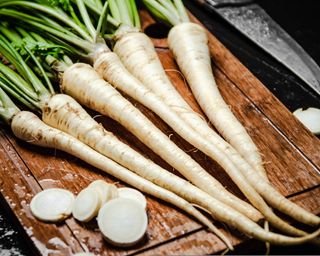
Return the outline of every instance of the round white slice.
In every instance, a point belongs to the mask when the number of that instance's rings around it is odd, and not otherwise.
[[[88,188],[90,188],[96,190],[100,197],[102,205],[108,201],[114,198],[118,197],[118,190],[116,186],[112,184],[110,184],[102,180],[96,180],[89,184]]]
[[[134,245],[142,239],[147,229],[148,221],[147,215],[145,209],[135,200],[127,198],[121,198],[119,197],[108,202],[100,209],[97,220],[98,220],[98,225],[105,239],[109,242],[117,246],[121,246],[122,247]]]
[[[304,110],[301,108],[300,108],[293,112],[293,113],[299,120],[301,122],[313,133],[317,135],[319,135],[320,133],[320,109],[310,107],[309,109]]]
[[[123,187],[118,189],[119,197],[132,199],[135,200],[142,205],[144,209],[146,209],[147,203],[145,196],[139,191],[135,189],[127,187]]]
[[[56,188],[47,189],[42,191],[35,195],[31,201],[30,206],[31,211],[34,216],[38,219],[43,221],[52,222],[57,222],[66,219],[70,215],[72,211],[73,205],[75,199],[73,194],[69,191],[64,189]]]
[[[87,222],[89,221],[96,216],[101,206],[101,201],[98,193],[94,190],[90,188],[85,188],[78,194],[74,202],[72,213],[74,218],[82,222]]]

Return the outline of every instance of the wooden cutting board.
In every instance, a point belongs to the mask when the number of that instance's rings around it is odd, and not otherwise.
[[[29,203],[33,196],[41,190],[54,187],[67,188],[76,194],[93,180],[103,179],[121,186],[125,185],[100,171],[71,156],[57,150],[40,148],[15,139],[10,129],[1,126],[0,137],[0,176],[1,192],[5,203],[21,230],[36,252],[42,255],[70,255],[76,252],[89,251],[99,255],[123,255],[136,254],[140,255],[185,254],[208,254],[219,253],[225,249],[225,245],[196,221],[171,205],[148,196],[147,208],[149,220],[147,235],[144,240],[133,248],[127,249],[116,248],[106,243],[99,232],[95,221],[85,224],[80,223],[71,218],[59,224],[46,224],[35,219],[30,212]],[[303,127],[285,107],[272,95],[269,90],[227,50],[214,36],[210,34],[210,49],[212,56],[213,70],[221,93],[237,117],[244,125],[261,152],[270,181],[281,193],[308,210],[316,214],[320,214],[320,141]],[[193,157],[228,189],[243,198],[242,194],[219,166],[178,136],[152,112],[134,102],[140,110],[144,113],[175,142]],[[180,74],[164,39],[153,39],[158,54],[170,78],[178,90],[194,109],[202,114],[187,85]],[[158,157],[121,126],[109,118],[99,116],[95,118],[121,139],[163,167],[174,172],[172,168]],[[227,225],[216,223],[236,245],[253,242]],[[144,30],[154,22],[146,12],[141,12]]]

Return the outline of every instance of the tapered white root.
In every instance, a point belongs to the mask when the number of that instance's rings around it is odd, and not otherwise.
[[[214,233],[231,249],[232,245],[222,232],[218,229],[202,214],[197,210],[188,202],[170,191],[158,186],[147,180],[124,168],[110,159],[105,157],[73,137],[61,131],[46,125],[35,115],[32,112],[22,111],[14,117],[11,126],[15,136],[23,140],[39,146],[58,149],[68,153],[107,173],[132,186],[148,194],[174,205],[188,213],[206,226]]]
[[[230,145],[226,150],[222,150],[202,137],[196,134],[194,130],[187,125],[185,125],[183,120],[156,96],[152,92],[146,88],[130,74],[126,70],[116,55],[110,52],[101,55],[95,62],[95,68],[101,75],[118,89],[123,91],[146,106],[157,114],[166,122],[181,136],[194,146],[199,149],[212,158],[223,167],[240,189],[250,201],[275,227],[290,234],[299,235],[307,234],[291,226],[276,216],[238,169],[241,168],[252,168]],[[202,172],[200,175],[205,177],[206,182],[195,182],[188,176],[186,177],[200,188],[221,201],[238,210],[246,215],[248,207],[242,203],[233,202],[224,196],[220,197],[212,192],[212,187],[208,183],[209,179],[207,173]],[[151,58],[148,63],[138,64],[138,56],[134,55],[135,58],[133,63],[143,68],[149,65],[158,57]],[[145,144],[152,148],[155,152],[159,154],[159,149],[152,147],[151,141],[143,140],[142,134],[136,134]],[[131,39],[135,35],[141,37],[139,33],[128,33]],[[217,142],[223,148],[222,139]],[[127,49],[126,59],[131,52]],[[102,110],[97,110],[102,114],[107,112]],[[143,43],[143,49],[146,49],[147,45]],[[89,87],[94,88],[94,84],[92,82]],[[128,124],[122,124],[131,130]],[[226,155],[225,151],[231,152],[232,154]],[[83,103],[90,107],[88,103]]]
[[[188,155],[178,147],[138,110],[109,84],[105,81],[88,65],[79,63],[72,66],[65,72],[62,85],[63,90],[76,99],[84,105],[112,118],[120,123],[176,169],[190,181],[216,198],[225,203],[233,206],[256,221],[261,218],[260,213],[252,207],[229,192],[215,179]],[[103,152],[106,147],[102,144],[107,142],[99,140],[102,133],[94,135],[91,127],[97,126],[93,121],[87,120],[87,129],[91,132],[90,136],[96,138],[96,142],[92,141],[90,145],[98,150],[102,153],[107,155],[128,168],[132,168],[132,156],[127,159],[120,155],[116,158],[109,153]],[[134,79],[132,76],[118,73],[119,69],[115,68],[111,68],[111,72],[120,76],[127,80]],[[134,168],[139,169],[144,168],[139,161]],[[114,60],[115,54],[102,55],[109,56]],[[124,81],[123,85],[132,83],[130,81]],[[147,98],[149,96],[147,93],[143,95]],[[140,89],[134,88],[137,92],[138,93]],[[199,136],[193,140],[201,139]],[[60,118],[59,119],[63,118],[63,114]],[[89,140],[84,143],[89,143]]]
[[[257,149],[244,128],[232,113],[220,94],[214,78],[212,72],[210,55],[208,47],[208,39],[206,33],[202,27],[194,23],[183,23],[176,26],[169,31],[168,42],[170,47],[181,70],[185,76],[198,102],[208,117],[215,126],[230,143],[240,152],[244,152],[242,156],[255,166],[261,165],[261,160]],[[274,207],[289,215],[297,220],[310,225],[320,225],[320,218],[310,213],[288,200],[275,190],[265,179],[261,179],[261,175],[245,169],[241,169],[242,172],[254,188]]]
[[[217,146],[220,150],[226,153],[234,163],[238,166],[244,161],[236,150],[229,144],[225,141],[213,130],[207,124],[187,103],[177,91],[171,83],[167,76],[155,51],[154,46],[149,38],[144,33],[127,33],[120,38],[115,45],[114,51],[119,57],[127,69],[164,102],[173,110],[190,126],[210,142]],[[261,165],[257,170],[263,177],[267,179],[267,177],[261,160],[251,162],[252,166],[259,166],[258,161]]]
[[[169,33],[168,38],[169,45],[182,72],[186,78],[193,93],[199,104],[210,120],[227,141],[256,169],[258,170],[263,168],[262,160],[257,148],[243,126],[235,117],[230,110],[228,106],[224,101],[216,85],[212,72],[210,55],[208,47],[208,39],[206,33],[202,27],[194,23],[182,23],[172,28]]]
[[[232,246],[222,233],[217,229],[200,213],[196,210],[187,202],[174,194],[155,185],[145,180],[98,153],[67,134],[46,125],[36,116],[29,112],[22,111],[13,118],[11,126],[12,130],[17,137],[23,140],[32,142],[32,144],[59,149],[71,154],[135,187],[140,190],[171,203],[186,211],[208,226],[232,249]],[[320,230],[304,237],[294,238],[281,235],[270,232],[267,232],[254,222],[230,207],[209,196],[204,192],[195,187],[190,191],[191,184],[182,179],[175,179],[173,175],[167,172],[162,171],[151,173],[141,170],[142,175],[160,184],[164,182],[164,187],[174,188],[178,193],[183,194],[195,203],[200,205],[209,210],[216,219],[222,221],[231,225],[248,235],[261,240],[276,244],[287,245],[296,244],[300,244],[313,239],[320,233]]]

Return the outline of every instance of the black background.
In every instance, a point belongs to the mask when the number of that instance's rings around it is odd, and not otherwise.
[[[220,18],[213,13],[204,11],[189,0],[184,3],[225,46],[267,86],[272,93],[292,111],[300,107],[309,107],[311,106],[320,108],[320,98],[298,78],[288,70],[270,57],[252,43]],[[290,0],[259,0],[258,2],[276,22],[280,24],[315,60],[320,66],[320,12],[319,1],[313,0],[298,1]],[[15,255],[35,255],[29,252],[27,243],[20,234],[14,220],[10,219],[8,212],[8,207],[4,199],[0,196],[0,256]],[[283,248],[279,247],[272,247],[271,254],[320,254],[320,250],[314,246],[307,244],[307,245]],[[234,254],[265,254],[264,250],[260,248],[241,246]]]

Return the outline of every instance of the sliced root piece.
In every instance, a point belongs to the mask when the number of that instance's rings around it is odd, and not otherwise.
[[[301,108],[298,109],[293,112],[294,115],[298,118],[301,123],[313,133],[317,135],[320,135],[320,109],[310,107],[309,109],[304,110]]]
[[[106,202],[110,200],[118,197],[118,190],[116,186],[112,184],[110,184],[102,180],[96,180],[89,184],[88,188],[90,188],[94,190],[99,194],[101,202],[101,205],[105,204]]]
[[[164,201],[172,204],[183,210],[193,216],[198,220],[205,225],[214,233],[232,250],[232,245],[227,237],[218,229],[213,225],[209,219],[191,205],[188,201],[194,202],[208,208],[204,202],[211,198],[201,190],[193,186],[188,182],[176,176],[169,172],[166,172],[155,164],[150,169],[142,167],[140,170],[139,175],[125,168],[108,158],[100,154],[88,146],[82,143],[73,137],[61,131],[44,124],[35,114],[25,111],[21,111],[13,118],[11,126],[15,136],[23,140],[39,146],[52,148],[62,150],[77,157],[99,169],[140,190]],[[176,193],[156,185],[148,180],[156,180],[160,182],[160,180],[168,181],[169,185],[163,187],[173,187]],[[186,200],[176,195],[181,194],[187,198]],[[84,126],[87,120],[84,118]],[[205,195],[204,198],[198,195]],[[81,128],[83,125],[77,125]],[[197,201],[195,197],[200,198]]]
[[[139,242],[143,237],[147,229],[148,221],[147,215],[145,209],[135,200],[124,198],[119,197],[108,202],[100,209],[97,220],[98,220],[98,225],[103,235],[107,241],[117,246],[124,247],[133,245]]]
[[[101,202],[100,197],[96,190],[90,188],[86,188],[81,191],[76,198],[74,204],[72,211],[73,217],[79,221],[83,222],[87,222],[89,221],[97,215],[99,210],[101,206]]]
[[[33,197],[30,204],[30,208],[32,213],[37,219],[48,222],[56,222],[61,221],[67,218],[71,214],[74,201],[74,195],[69,191],[64,189],[56,188],[50,188],[52,189],[47,189],[40,192]]]
[[[144,195],[139,191],[135,189],[127,187],[123,187],[118,189],[119,197],[123,198],[127,198],[135,200],[142,205],[144,209],[146,209],[147,203],[147,201]]]

